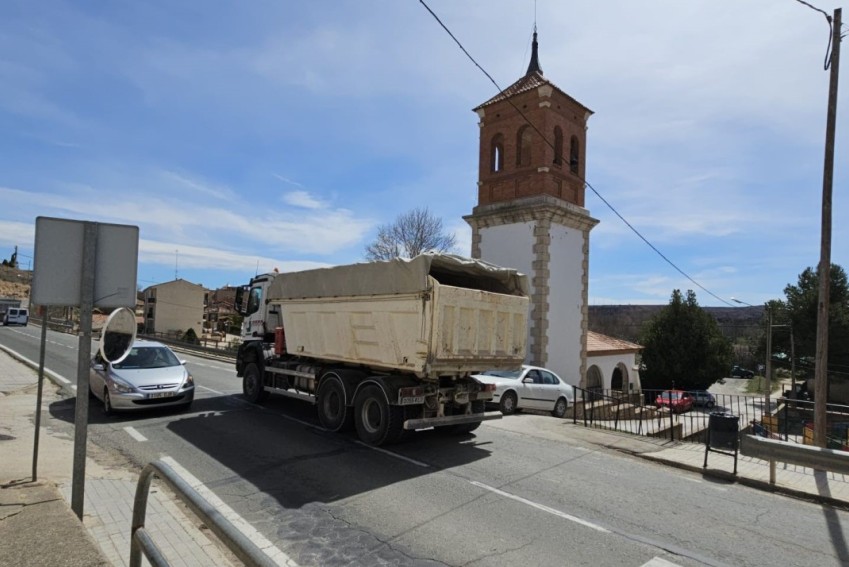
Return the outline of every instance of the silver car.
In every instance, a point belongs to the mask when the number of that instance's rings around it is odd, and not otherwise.
[[[509,415],[520,409],[532,409],[548,411],[554,416],[561,418],[565,416],[569,407],[574,403],[574,388],[565,382],[552,371],[539,367],[523,365],[520,370],[510,371],[492,370],[473,376],[481,382],[495,385],[496,389],[493,395],[493,403],[498,403],[503,414]]]
[[[99,352],[93,359],[90,367],[89,386],[90,394],[103,402],[105,414],[117,410],[136,410],[157,407],[180,406],[188,408],[194,400],[194,379],[185,367],[185,362],[178,359],[171,349],[159,342],[136,340],[125,358],[118,363],[109,363],[102,359]]]

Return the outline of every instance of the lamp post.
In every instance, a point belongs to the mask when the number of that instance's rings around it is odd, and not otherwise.
[[[770,398],[771,390],[771,373],[772,329],[772,310],[768,303],[764,307],[767,312],[766,357],[765,376],[765,413],[771,417],[771,402]],[[769,466],[770,484],[774,486],[776,479],[776,475],[775,460],[769,459]],[[752,307],[756,307],[733,297],[730,299],[736,303]]]
[[[765,373],[765,405],[767,414],[771,415],[771,362],[772,340],[772,310],[767,303],[764,307],[767,312],[766,354]],[[733,297],[731,299],[733,302],[751,307],[755,306]]]

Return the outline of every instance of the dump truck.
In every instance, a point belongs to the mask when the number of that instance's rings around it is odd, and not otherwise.
[[[315,405],[321,425],[331,431],[355,430],[360,440],[373,446],[396,442],[410,432],[434,427],[456,435],[471,432],[485,420],[501,418],[500,412],[485,412],[485,403],[492,399],[494,386],[481,383],[471,375],[490,369],[516,369],[524,362],[528,331],[528,277],[516,271],[474,259],[446,254],[427,253],[408,259],[394,259],[294,272],[261,274],[237,291],[236,306],[244,317],[235,373],[242,378],[243,396],[252,403],[261,403],[272,393],[307,400]]]

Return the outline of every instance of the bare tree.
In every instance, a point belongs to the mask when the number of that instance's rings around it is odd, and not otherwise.
[[[427,208],[417,208],[398,216],[393,224],[378,226],[378,234],[374,242],[366,246],[366,257],[369,261],[384,260],[400,257],[411,258],[421,253],[431,251],[448,252],[452,250],[456,244],[455,236],[444,232],[442,220],[433,216]]]

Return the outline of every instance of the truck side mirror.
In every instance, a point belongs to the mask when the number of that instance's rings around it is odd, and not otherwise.
[[[234,303],[234,307],[238,314],[244,316],[246,315],[245,311],[244,299],[245,293],[249,286],[241,286],[236,288]]]

